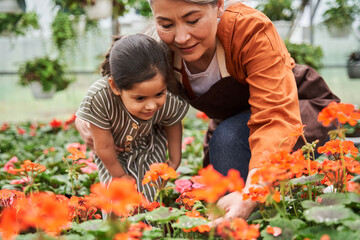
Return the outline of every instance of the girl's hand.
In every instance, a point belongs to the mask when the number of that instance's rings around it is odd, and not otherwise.
[[[136,179],[130,175],[129,174],[125,174],[125,175],[120,178],[123,178],[128,180],[132,180],[136,182]]]
[[[165,162],[167,163],[169,167],[171,167],[176,170],[177,170],[178,166],[179,168],[180,162],[172,162],[170,159]]]

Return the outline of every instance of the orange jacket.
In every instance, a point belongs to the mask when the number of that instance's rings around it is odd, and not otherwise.
[[[283,142],[295,128],[295,124],[301,124],[297,87],[292,70],[295,64],[271,21],[262,13],[241,3],[238,3],[227,8],[220,21],[218,27],[217,36],[225,50],[226,65],[228,72],[240,82],[249,86],[250,97],[249,102],[252,114],[248,123],[250,130],[249,143],[252,155],[249,168],[250,169],[257,167],[261,164],[263,153],[267,151],[273,151],[279,148],[291,151],[297,139],[291,138]]]

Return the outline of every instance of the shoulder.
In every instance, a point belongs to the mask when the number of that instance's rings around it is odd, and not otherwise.
[[[227,8],[222,17],[218,25],[218,30],[217,34],[223,45],[225,44],[222,42],[230,41],[233,37],[233,33],[241,32],[241,39],[236,39],[241,41],[246,42],[251,38],[257,33],[262,32],[268,35],[276,34],[276,30],[271,21],[268,17],[258,10],[248,6],[242,3],[237,3]]]
[[[87,93],[87,97],[93,98],[102,97],[106,97],[106,98],[110,97],[110,95],[109,86],[107,81],[106,78],[101,78],[93,83],[89,88]]]

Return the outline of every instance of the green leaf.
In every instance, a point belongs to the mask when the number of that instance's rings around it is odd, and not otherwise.
[[[309,208],[322,206],[320,204],[320,203],[314,201],[308,200],[304,200],[301,204],[303,208],[307,208],[305,209]]]
[[[304,213],[305,218],[309,221],[315,221],[316,223],[320,223],[331,224],[340,223],[342,220],[351,218],[355,215],[351,210],[340,205],[330,205],[332,206],[319,207],[315,207],[305,210]]]
[[[343,221],[343,223],[342,224],[351,230],[355,231],[360,229],[360,219],[356,219],[358,220],[349,220]]]
[[[128,221],[133,222],[138,222],[144,219],[147,213],[139,213],[141,214],[137,214],[133,216],[127,218]]]
[[[360,240],[360,235],[357,233],[352,231],[348,231],[344,230],[340,231],[328,226],[321,225],[317,225],[317,226],[308,227],[304,229],[299,230],[298,235],[302,237],[303,238],[298,238],[301,239],[305,238],[314,239],[319,239],[325,234],[329,236],[331,240],[337,240],[341,239],[346,240],[350,239],[353,240]]]
[[[324,178],[324,174],[313,174],[315,175],[307,176],[303,176],[299,178],[291,179],[289,182],[289,184],[294,185],[305,185],[310,184],[315,182],[320,181]]]
[[[305,224],[304,222],[298,219],[294,219],[290,220],[282,218],[278,215],[269,221],[269,225],[273,227],[277,227],[281,228],[282,232],[279,236],[275,237],[272,235],[266,232],[266,227],[265,229],[261,231],[261,236],[265,239],[263,240],[278,239],[282,239],[284,240],[293,239],[298,230],[299,229],[306,225]]]
[[[204,219],[200,218],[196,218],[187,216],[181,216],[178,220],[178,222],[171,225],[176,228],[186,229],[190,229],[197,226],[204,225],[208,224],[208,221]]]
[[[184,214],[184,212],[180,210],[175,208],[161,207],[151,211],[153,212],[146,213],[145,219],[149,221],[154,222],[156,221],[160,223],[165,223],[176,219],[180,216]]]
[[[150,240],[157,239],[161,239],[162,235],[163,237],[162,230],[163,229],[156,228],[154,227],[150,230],[146,230],[144,231],[141,239],[144,240]]]
[[[327,194],[323,194],[317,197],[315,201],[319,203],[320,206],[327,206],[338,205],[342,205],[349,204],[351,201],[350,197],[348,196],[344,193],[325,193]]]
[[[94,232],[95,233],[107,233],[105,232],[109,231],[109,226],[105,225],[104,222],[105,224],[104,220],[100,219],[94,219],[96,220],[91,220],[78,224],[73,223],[72,230],[78,233],[83,234]]]

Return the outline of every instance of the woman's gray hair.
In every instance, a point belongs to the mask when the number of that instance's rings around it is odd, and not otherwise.
[[[205,5],[207,4],[216,5],[216,4],[218,0],[179,0],[182,1],[194,4]],[[154,0],[148,0],[148,1],[150,5],[151,6]]]

